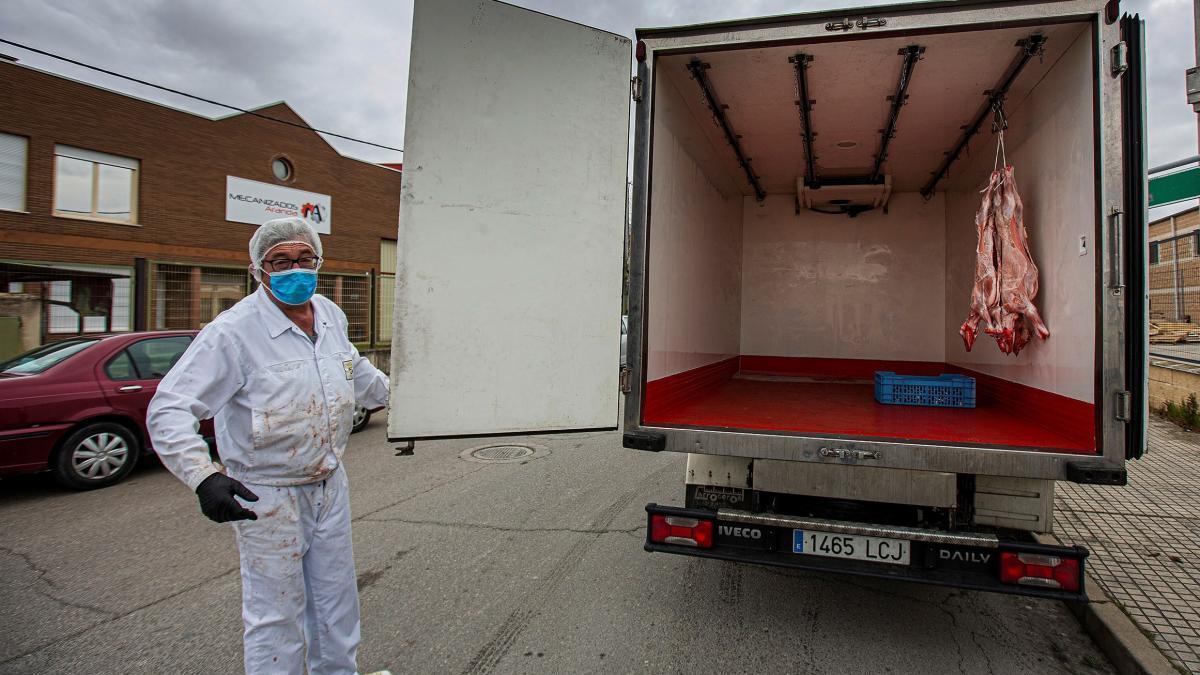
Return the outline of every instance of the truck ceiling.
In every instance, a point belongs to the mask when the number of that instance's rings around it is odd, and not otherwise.
[[[996,86],[1021,50],[1017,43],[1036,33],[1047,37],[1044,56],[1034,58],[1009,92],[1004,105],[1009,116],[1020,116],[1023,100],[1065,53],[1088,34],[1088,23],[1076,22],[1043,26],[901,36],[883,34],[857,42],[853,51],[836,42],[687,53],[662,54],[656,61],[656,97],[668,86],[676,89],[693,117],[708,122],[712,117],[689,74],[689,63],[698,58],[707,66],[705,72],[766,193],[795,195],[797,180],[806,176],[805,136],[796,101],[796,76],[791,60],[801,53],[810,59],[807,70],[815,162],[821,180],[871,176],[888,120],[906,48],[915,45],[925,49],[907,90],[907,98],[882,170],[893,177],[894,192],[914,192],[924,187],[987,100],[986,91]],[[728,179],[718,181],[750,196],[755,193],[729,152],[721,151],[718,171]],[[698,125],[712,147],[726,150],[728,145],[719,126],[710,122]]]
[[[873,17],[888,14],[921,12],[926,13],[945,9],[960,8],[981,5],[1002,5],[1006,6],[1065,2],[1069,0],[1012,0],[1008,2],[998,2],[994,0],[921,0],[921,1],[874,5],[860,5],[808,12],[803,12],[671,26],[635,28],[635,34],[638,39],[676,35],[697,31],[726,30],[743,27],[804,22],[826,19],[843,19],[849,16],[853,18],[866,15]]]

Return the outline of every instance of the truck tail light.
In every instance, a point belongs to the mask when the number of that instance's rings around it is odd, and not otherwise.
[[[647,53],[647,49],[644,41],[639,40],[636,44],[635,49],[635,54],[637,62],[644,62],[646,58]]]
[[[655,543],[662,543],[680,545],[702,548],[713,548],[713,521],[676,516],[670,516],[659,514],[652,514],[650,525],[650,540]]]
[[[1080,563],[1078,559],[1034,553],[1002,552],[1000,558],[1000,576],[1003,583],[1037,586],[1076,592],[1080,590]]]

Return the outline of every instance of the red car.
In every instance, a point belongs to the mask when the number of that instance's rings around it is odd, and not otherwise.
[[[159,382],[180,357],[198,331],[163,331],[74,338],[43,346],[0,364],[0,475],[49,469],[61,484],[78,490],[104,487],[120,481],[132,471],[141,454],[152,452],[145,424],[147,408]],[[365,428],[371,414],[359,407],[354,420],[354,432]],[[211,442],[213,433],[211,420],[201,424],[201,433]]]
[[[120,481],[133,470],[141,453],[150,450],[145,424],[146,410],[159,382],[191,342],[197,331],[171,331],[74,338],[46,345],[0,364],[0,474],[50,469],[61,484],[78,489],[103,487]]]

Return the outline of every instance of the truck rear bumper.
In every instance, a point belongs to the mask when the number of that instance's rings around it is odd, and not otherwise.
[[[1086,548],[1003,541],[993,535],[927,530],[723,510],[717,512],[648,504],[645,550],[791,568],[890,579],[1063,600],[1086,602],[1084,565],[1088,552]],[[816,534],[821,545],[834,538],[836,548],[857,546],[860,555],[873,556],[873,560],[794,552],[805,545],[805,534]],[[710,534],[690,539],[685,536],[663,536],[664,517],[678,523],[712,523],[702,527]],[[874,543],[875,550],[863,549],[863,544]],[[1060,564],[1056,572],[1046,565]],[[1031,563],[1026,571],[1020,571],[1025,562]]]

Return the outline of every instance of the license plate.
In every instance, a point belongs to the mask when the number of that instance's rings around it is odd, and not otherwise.
[[[903,565],[908,565],[910,560],[910,541],[903,540],[795,529],[793,533],[793,553]]]

